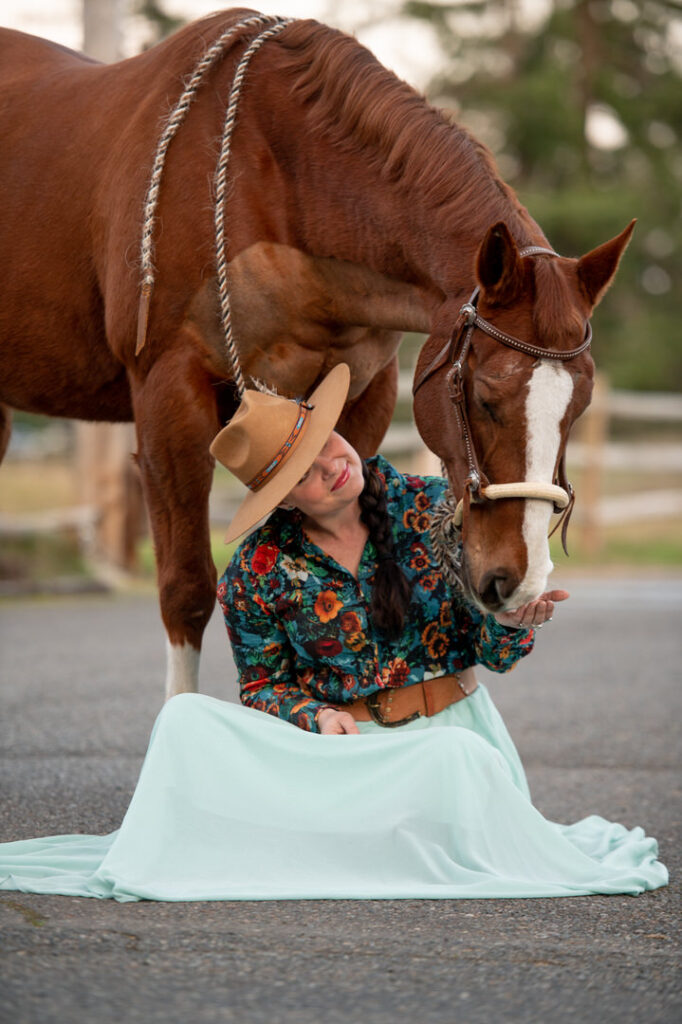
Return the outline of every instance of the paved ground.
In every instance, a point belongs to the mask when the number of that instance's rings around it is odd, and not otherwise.
[[[0,1020],[6,1024],[96,1024],[108,1022],[331,1024],[546,1022],[678,1022],[681,1018],[678,938],[681,818],[679,758],[682,579],[582,581],[572,587],[573,599],[541,634],[535,653],[508,678],[485,677],[521,751],[537,805],[550,818],[568,822],[593,812],[633,825],[641,824],[658,837],[673,880],[669,888],[640,897],[593,897],[555,900],[164,904],[130,904],[6,893],[0,896]],[[163,670],[163,635],[152,597],[88,597],[0,602],[0,839],[61,832],[107,832],[117,827],[128,803],[160,700]],[[234,700],[234,673],[220,621],[215,616],[209,629],[202,669],[202,691]]]

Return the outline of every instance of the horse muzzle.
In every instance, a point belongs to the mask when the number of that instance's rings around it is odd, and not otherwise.
[[[558,485],[532,481],[524,481],[516,483],[490,484],[476,490],[469,482],[464,499],[458,502],[453,517],[454,526],[460,530],[462,539],[461,580],[465,590],[476,605],[486,613],[508,611],[536,598],[543,591],[552,568],[547,539],[547,528],[552,510],[565,515],[571,505],[571,493]],[[529,508],[524,514],[524,528],[516,543],[516,529],[510,531],[506,515],[501,520],[494,514],[494,502],[517,498],[537,505],[534,512]],[[528,514],[533,525],[527,536],[525,524]],[[538,507],[544,503],[547,511],[543,514]]]

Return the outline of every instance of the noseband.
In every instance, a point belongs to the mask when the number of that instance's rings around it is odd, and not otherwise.
[[[446,383],[459,426],[467,462],[467,476],[464,483],[464,496],[456,505],[454,524],[460,528],[471,503],[512,498],[531,499],[549,501],[562,516],[554,529],[562,523],[562,543],[566,551],[566,532],[574,501],[574,491],[567,477],[565,463],[565,452],[562,452],[553,483],[526,481],[494,484],[489,482],[480,467],[474,446],[467,413],[464,386],[464,370],[474,331],[478,328],[499,343],[537,359],[569,361],[590,348],[592,337],[591,325],[587,322],[584,341],[576,348],[569,350],[547,349],[532,345],[503,332],[478,314],[477,304],[480,290],[477,286],[468,302],[461,307],[458,319],[447,343],[413,384],[413,396],[431,376],[449,362],[452,364],[446,375]],[[559,256],[553,250],[538,246],[529,246],[519,250],[520,257],[540,255]]]

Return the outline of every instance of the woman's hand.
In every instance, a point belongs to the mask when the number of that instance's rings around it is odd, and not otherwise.
[[[340,711],[330,708],[324,708],[319,713],[317,717],[317,722],[320,733],[325,734],[359,734],[359,730],[353,717],[349,712]]]
[[[496,613],[495,617],[502,625],[520,628],[540,627],[553,616],[555,602],[563,601],[569,598],[569,593],[563,590],[554,590],[545,593],[535,600],[511,611],[503,613]]]

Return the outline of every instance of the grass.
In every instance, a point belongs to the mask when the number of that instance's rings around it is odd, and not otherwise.
[[[58,534],[30,534],[9,538],[0,537],[0,580],[29,580],[35,582],[53,579],[59,577],[85,577],[89,575],[87,563],[81,551],[78,539],[75,535],[65,532]]]
[[[225,527],[211,530],[211,551],[213,560],[220,574],[223,571],[235,550],[236,544],[226,545],[224,541]],[[150,537],[145,537],[140,543],[138,550],[139,568],[140,574],[146,577],[151,577],[155,575],[156,569],[154,550],[152,541]]]
[[[38,464],[31,462],[7,462],[0,466],[0,513],[15,515],[23,513],[40,511],[47,508],[52,509],[69,507],[80,503],[76,475],[73,467],[63,459],[45,459]]]
[[[604,531],[603,542],[595,553],[588,549],[577,528],[571,527],[568,534],[568,544],[569,556],[566,556],[556,535],[550,541],[551,558],[556,568],[571,568],[628,567],[635,569],[654,568],[682,568],[682,532],[678,521],[658,521],[637,526],[630,525],[626,530],[621,527],[612,527]]]

